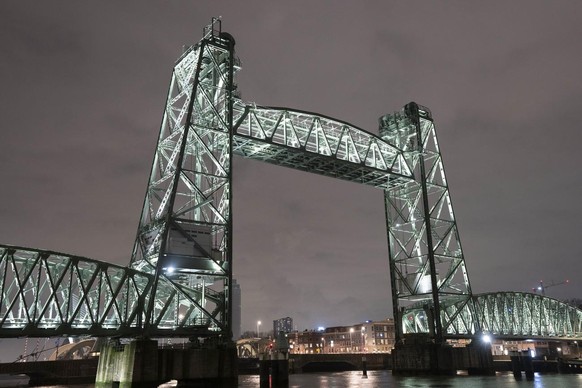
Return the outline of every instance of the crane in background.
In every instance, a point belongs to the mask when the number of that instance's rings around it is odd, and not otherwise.
[[[561,282],[552,282],[551,284],[545,285],[544,286],[543,280],[540,280],[539,285],[536,287],[532,289],[533,293],[541,293],[542,295],[546,295],[545,294],[546,289],[551,287],[568,284],[570,280],[565,280]]]

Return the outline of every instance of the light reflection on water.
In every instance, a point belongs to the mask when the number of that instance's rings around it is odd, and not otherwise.
[[[495,376],[475,376],[461,375],[450,377],[413,377],[393,376],[390,371],[368,371],[368,378],[362,378],[362,371],[308,374],[295,374],[290,376],[288,388],[309,388],[313,387],[326,388],[365,388],[388,387],[418,388],[422,387],[437,388],[563,388],[582,387],[582,375],[571,375],[549,374],[541,375],[536,373],[533,381],[525,381],[525,375],[523,381],[516,381],[511,372],[499,373]],[[239,376],[239,388],[259,388],[259,376]]]
[[[290,376],[288,388],[386,388],[390,387],[407,388],[421,388],[425,387],[432,388],[563,388],[582,387],[582,375],[540,374],[536,373],[533,381],[516,381],[511,372],[499,373],[495,376],[473,376],[461,375],[450,377],[410,377],[394,376],[386,369],[381,371],[368,371],[368,378],[362,378],[362,371],[356,371],[325,373],[294,374]],[[239,388],[260,388],[259,375],[245,375],[239,377]],[[93,384],[87,385],[74,385],[66,386],[62,385],[50,386],[44,388],[94,388]],[[17,385],[3,385],[0,380],[0,387],[13,387]]]

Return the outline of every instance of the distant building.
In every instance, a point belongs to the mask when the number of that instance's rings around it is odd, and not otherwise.
[[[291,353],[306,354],[329,353],[390,353],[394,347],[395,343],[394,319],[387,319],[380,321],[369,321],[349,326],[340,326],[327,328],[322,331],[309,331],[299,332],[295,331],[287,335],[290,351]]]
[[[293,319],[289,317],[284,317],[286,318],[281,318],[273,321],[273,336],[276,338],[279,332],[289,333],[293,331]]]
[[[363,335],[364,341],[364,350],[368,352],[391,352],[395,345],[395,325],[393,319],[390,318],[385,320],[369,322],[364,323]]]
[[[325,333],[321,331],[307,330],[302,332],[294,331],[286,335],[289,343],[289,352],[293,354],[315,354],[324,353]]]
[[[241,290],[240,286],[235,279],[232,280],[231,291],[232,315],[232,326],[233,338],[236,342],[241,336]]]

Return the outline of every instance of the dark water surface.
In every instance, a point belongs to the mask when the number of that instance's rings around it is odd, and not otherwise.
[[[300,374],[291,375],[288,388],[360,388],[393,387],[415,388],[420,387],[445,388],[553,388],[569,388],[582,387],[582,375],[548,374],[535,374],[534,381],[516,381],[510,372],[499,373],[495,376],[477,376],[459,375],[452,377],[409,377],[393,376],[390,371],[368,371],[368,378],[362,378],[362,371],[357,371],[326,373]],[[239,377],[239,388],[259,388],[259,375],[245,375]],[[0,379],[0,387],[8,387],[23,386],[23,381],[7,379]],[[44,388],[91,388],[95,386],[91,385],[57,386],[47,386]],[[164,387],[172,387],[176,384],[164,384]]]
[[[525,375],[523,381],[516,381],[511,372],[499,373],[495,376],[476,376],[460,375],[452,377],[409,377],[393,376],[390,371],[368,371],[368,379],[363,379],[361,371],[308,374],[296,374],[290,376],[289,388],[307,388],[311,387],[336,388],[409,387],[460,388],[505,388],[509,387],[530,388],[565,388],[582,387],[582,375],[535,374],[534,381],[525,381]],[[239,376],[239,388],[259,388],[259,376]]]

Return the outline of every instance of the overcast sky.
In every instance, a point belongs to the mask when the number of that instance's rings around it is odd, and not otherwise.
[[[547,295],[561,299],[582,297],[582,185],[579,117],[582,105],[582,2],[542,1],[481,2],[298,1],[288,2],[267,1],[45,2],[2,1],[0,7],[0,243],[54,250],[120,264],[128,264],[141,209],[173,64],[184,46],[196,43],[212,16],[223,16],[223,28],[236,38],[236,51],[243,64],[237,80],[244,100],[311,111],[335,117],[377,134],[378,117],[415,101],[432,109],[472,287],[476,293],[504,290],[529,291],[542,279],[548,284],[569,279],[570,284],[548,288]],[[234,168],[234,276],[242,286],[243,330],[254,330],[258,319],[269,329],[274,319],[290,315],[299,329],[354,323],[392,316],[383,200],[381,190],[236,158]]]

